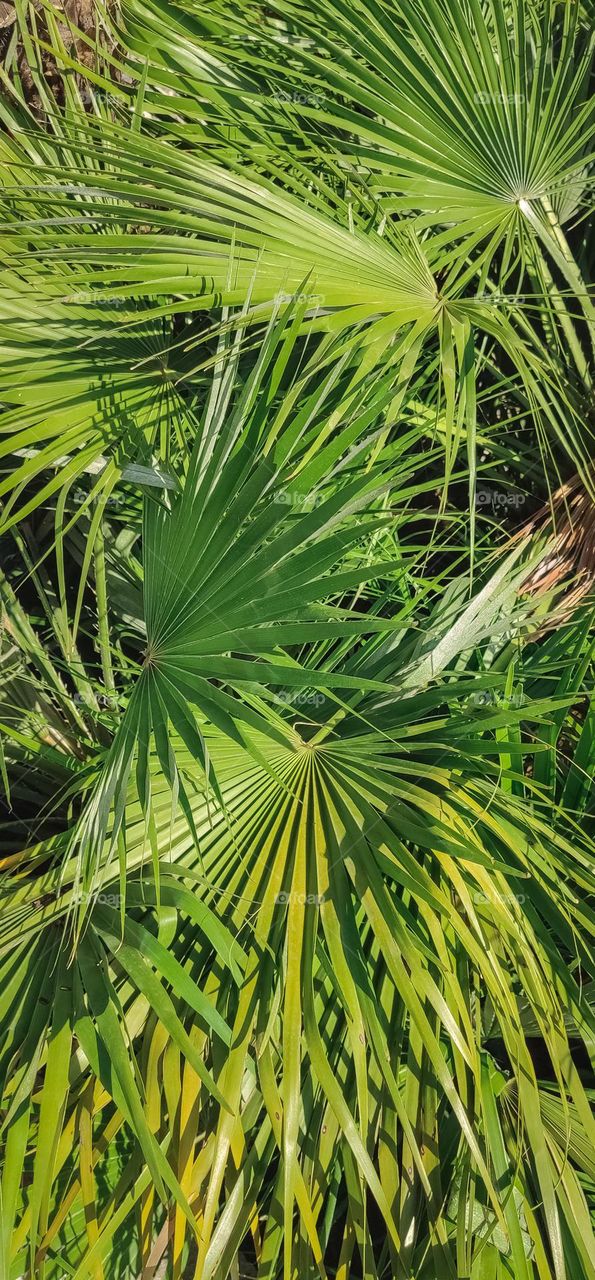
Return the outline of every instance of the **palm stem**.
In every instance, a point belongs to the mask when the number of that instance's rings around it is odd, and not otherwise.
[[[104,686],[107,693],[114,693],[115,685],[111,656],[108,613],[105,553],[105,547],[103,529],[100,522],[96,535],[94,551],[94,563],[98,624],[98,645],[101,661]]]
[[[592,384],[589,363],[584,354],[576,329],[561,292],[556,285],[550,271],[544,254],[539,245],[536,245],[536,249],[539,254],[540,267],[544,281],[548,289],[551,302],[554,310],[559,319],[568,347],[572,354],[579,376],[588,389]]]
[[[523,209],[536,232],[549,251],[553,259],[579,302],[588,326],[592,349],[595,354],[595,308],[590,298],[588,290],[573,256],[556,213],[548,199],[544,196],[541,201],[548,223],[551,234],[546,233],[541,221],[528,203],[524,202]]]

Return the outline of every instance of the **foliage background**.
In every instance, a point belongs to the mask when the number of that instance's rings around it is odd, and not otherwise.
[[[17,1],[1,5],[0,181],[4,248],[0,300],[2,930],[0,1273],[4,1280],[339,1277],[343,1280],[585,1280],[593,1275],[595,1188],[593,933],[593,567],[591,206],[592,174],[592,4],[554,0],[369,0],[229,4],[228,0],[124,0],[117,5]]]

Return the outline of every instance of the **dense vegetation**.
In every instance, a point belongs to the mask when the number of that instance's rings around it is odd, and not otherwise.
[[[595,312],[589,285],[594,110],[590,90],[593,6],[585,0],[127,0],[111,4],[16,0],[1,4],[0,167],[3,255],[0,295],[0,768],[1,794],[0,1277],[4,1280],[307,1280],[588,1280],[595,1275],[595,1125],[593,572],[595,564],[592,376]]]

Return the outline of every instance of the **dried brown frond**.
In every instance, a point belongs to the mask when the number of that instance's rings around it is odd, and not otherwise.
[[[52,6],[55,12],[58,33],[68,54],[85,67],[96,67],[97,57],[95,50],[86,43],[84,38],[77,36],[73,28],[77,28],[83,35],[93,40],[97,29],[97,9],[96,0],[52,0]],[[64,104],[63,72],[50,49],[39,49],[39,68],[30,67],[23,40],[18,38],[14,57],[8,70],[20,80],[25,101],[37,117],[45,118],[45,112],[36,81],[36,75],[40,73],[45,85],[59,106]],[[17,20],[15,4],[0,0],[0,54],[5,60],[12,29]],[[51,39],[43,4],[38,0],[33,0],[32,9],[34,17],[30,18],[31,36],[50,43]],[[79,89],[85,84],[80,75],[74,74]]]
[[[569,620],[577,607],[595,595],[595,501],[579,475],[575,475],[552,495],[552,499],[524,524],[512,541],[530,536],[532,545],[543,540],[543,556],[522,583],[521,590],[534,596],[543,596],[559,588],[559,596],[551,613],[540,628],[538,635]]]

